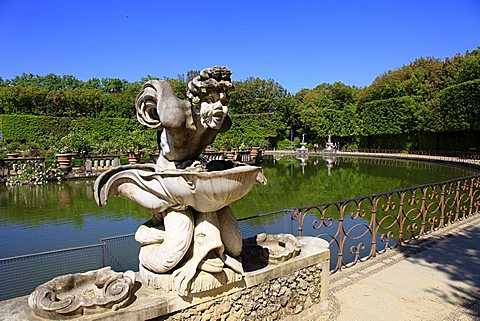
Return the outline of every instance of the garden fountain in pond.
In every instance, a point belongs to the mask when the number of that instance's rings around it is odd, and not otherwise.
[[[213,142],[217,134],[228,130],[232,123],[227,111],[228,91],[233,87],[230,79],[231,71],[225,67],[206,68],[188,84],[187,100],[178,99],[167,81],[151,80],[145,83],[135,102],[136,114],[139,121],[147,127],[158,130],[158,139],[160,154],[156,163],[126,165],[109,170],[98,177],[94,185],[94,194],[96,202],[103,207],[110,196],[118,196],[132,200],[152,212],[152,218],[137,229],[135,239],[142,244],[139,255],[139,276],[143,286],[160,290],[153,296],[166,295],[152,300],[168,307],[167,314],[188,308],[196,309],[191,296],[199,294],[207,300],[211,289],[222,288],[215,292],[227,295],[233,285],[239,290],[255,287],[259,290],[242,292],[245,302],[258,300],[251,294],[265,295],[262,286],[273,286],[273,278],[288,278],[293,271],[299,271],[295,279],[300,280],[304,274],[317,269],[325,271],[323,278],[328,276],[328,243],[315,237],[303,244],[293,236],[282,234],[275,236],[264,234],[243,241],[239,225],[229,204],[245,196],[256,182],[267,184],[260,167],[227,160],[204,161],[199,158],[204,149]],[[58,277],[54,287],[49,285],[46,293],[41,286],[31,295],[31,308],[39,315],[55,306],[65,309],[66,299],[72,296],[67,293],[56,293],[72,286],[60,286]],[[125,313],[142,313],[141,317],[135,314],[135,318],[153,318],[160,315],[144,312],[159,313],[158,305],[151,309],[147,306],[151,301],[151,292],[142,290],[133,304]],[[319,283],[312,283],[310,292],[326,298],[327,285],[320,288]],[[128,278],[129,294],[136,278],[129,272],[113,278]],[[115,302],[108,305],[123,306],[130,299],[123,297],[114,301],[106,299],[100,302]],[[76,278],[85,279],[85,275],[73,275],[67,278],[71,284],[76,284]],[[301,297],[311,306],[321,299]],[[255,271],[245,262],[254,260],[253,265],[266,268]],[[286,264],[287,260],[291,266],[277,269],[271,264]],[[309,256],[304,259],[293,260],[302,253]],[[320,269],[317,262],[320,257],[324,260]],[[279,296],[290,297],[283,292],[275,292]],[[96,284],[81,287],[97,289]],[[286,314],[290,313],[290,307],[285,307]],[[78,303],[86,301],[77,298]],[[48,313],[55,316],[63,314]],[[141,308],[134,306],[145,304]]]
[[[301,148],[297,149],[297,152],[302,153],[308,153],[309,151],[307,147],[306,148],[307,143],[305,141],[305,134],[302,134],[302,140],[300,144],[301,146]]]
[[[328,135],[328,139],[326,145],[326,146],[322,151],[322,153],[331,153],[336,152],[335,144],[331,141],[331,135]]]

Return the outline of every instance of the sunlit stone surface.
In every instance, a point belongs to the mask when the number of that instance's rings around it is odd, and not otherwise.
[[[71,274],[57,277],[46,283],[39,286],[28,298],[28,303],[33,312],[38,316],[45,318],[62,320],[80,316],[113,310],[117,310],[127,304],[131,296],[135,282],[135,273],[131,271],[120,273],[112,271],[109,266],[98,270],[77,274]]]

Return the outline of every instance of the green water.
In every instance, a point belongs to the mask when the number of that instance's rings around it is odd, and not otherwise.
[[[134,233],[137,227],[149,218],[149,213],[132,202],[112,197],[106,207],[98,207],[93,198],[93,181],[69,181],[59,184],[51,184],[44,186],[8,188],[4,186],[0,186],[0,258],[96,243],[103,237]],[[284,158],[276,160],[271,157],[265,159],[262,166],[269,183],[265,186],[256,185],[247,196],[231,205],[238,218],[242,218],[293,207],[316,204],[394,190],[421,184],[436,182],[479,173],[471,169],[422,162],[353,158],[338,158],[330,161],[330,166],[323,158],[310,158],[304,161],[293,158]],[[258,231],[287,232],[288,219],[273,216],[266,218],[247,221],[248,233],[253,234]]]
[[[312,157],[305,160],[289,157],[285,157],[278,160],[271,158],[267,159],[263,165],[265,175],[269,181],[267,186],[256,185],[246,197],[232,206],[236,212],[247,216],[281,209],[319,204],[405,188],[428,183],[433,183],[460,177],[478,174],[480,171],[451,165],[443,165],[435,163],[389,159],[359,158],[331,158],[327,160],[320,157]]]

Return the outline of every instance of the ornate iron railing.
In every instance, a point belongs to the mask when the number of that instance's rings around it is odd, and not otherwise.
[[[291,211],[291,218],[297,225],[298,236],[309,235],[323,238],[330,242],[332,254],[336,253],[338,257],[332,257],[332,273],[349,266],[371,258],[392,248],[397,247],[423,235],[442,228],[476,214],[480,211],[480,176],[471,176],[438,183],[422,185],[390,192],[323,204],[296,208]]]

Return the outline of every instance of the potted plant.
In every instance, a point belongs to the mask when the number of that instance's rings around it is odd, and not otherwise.
[[[72,159],[78,156],[82,158],[86,157],[90,154],[93,149],[93,145],[92,140],[87,134],[76,132],[70,132],[69,134],[61,138],[56,147],[56,153],[55,155],[57,159],[61,169],[67,169],[70,167],[70,163]]]
[[[129,164],[134,164],[139,162],[140,158],[145,152],[146,149],[152,149],[156,148],[156,144],[153,145],[154,140],[148,132],[144,130],[143,131],[136,129],[124,137],[117,139],[117,145],[127,156]]]
[[[254,156],[256,158],[258,156],[260,147],[251,147],[250,150],[250,155],[253,159]]]
[[[76,155],[76,154],[71,152],[66,148],[60,148],[56,154],[55,155],[57,159],[59,166],[62,169],[68,169],[70,166],[71,161]]]

